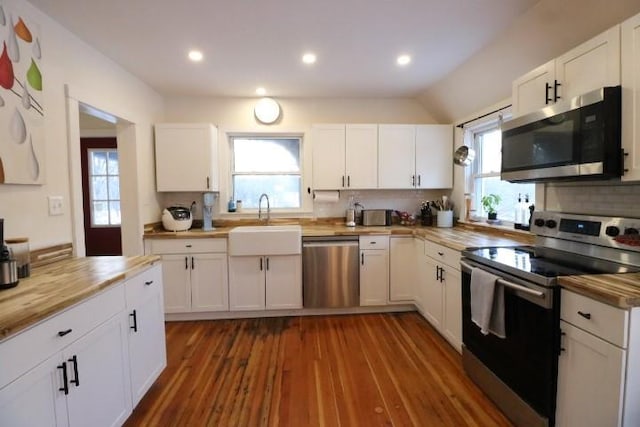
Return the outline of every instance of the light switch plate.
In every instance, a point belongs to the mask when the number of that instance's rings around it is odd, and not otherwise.
[[[52,216],[63,215],[63,197],[61,196],[49,196],[48,199],[48,206],[49,216]]]

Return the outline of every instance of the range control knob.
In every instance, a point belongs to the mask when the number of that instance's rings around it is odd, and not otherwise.
[[[555,220],[551,219],[545,222],[545,224],[547,227],[552,229],[556,227],[557,226],[557,222]]]
[[[636,228],[627,228],[624,230],[624,234],[627,235],[638,235],[639,233],[638,229]]]
[[[543,227],[545,223],[545,220],[541,218],[538,218],[534,220],[534,225],[538,227]]]
[[[614,237],[618,236],[620,233],[620,229],[616,226],[607,226],[605,230],[605,233],[607,236]]]

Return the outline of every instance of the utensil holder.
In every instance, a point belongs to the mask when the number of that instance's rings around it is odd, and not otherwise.
[[[453,211],[449,210],[447,211],[437,211],[436,223],[437,227],[448,228],[452,227],[453,225]]]

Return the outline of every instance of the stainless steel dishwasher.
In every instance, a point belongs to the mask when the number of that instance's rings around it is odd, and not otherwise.
[[[359,250],[358,236],[321,236],[317,237],[303,237],[303,303],[305,308],[326,308],[359,306],[359,266],[358,262]]]

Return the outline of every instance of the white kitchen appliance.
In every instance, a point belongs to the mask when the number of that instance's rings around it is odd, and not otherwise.
[[[193,217],[190,209],[182,206],[171,206],[163,210],[162,217],[162,224],[166,231],[185,231],[190,229],[193,221]]]
[[[203,195],[203,231],[210,231],[214,230],[213,223],[213,210],[216,198],[216,193],[210,192],[205,192]]]

